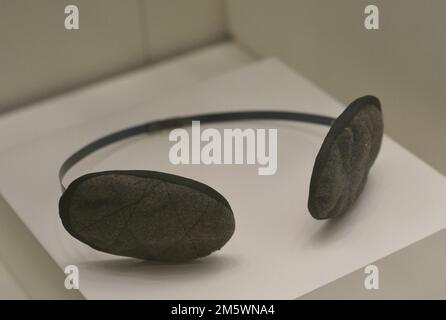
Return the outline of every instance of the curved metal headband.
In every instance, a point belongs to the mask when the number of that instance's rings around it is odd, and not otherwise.
[[[320,115],[294,112],[280,111],[243,111],[241,112],[228,112],[203,114],[181,117],[177,117],[154,121],[149,122],[123,129],[100,138],[88,144],[77,151],[64,161],[59,170],[59,180],[63,192],[66,189],[62,182],[65,175],[74,165],[92,153],[102,148],[111,144],[140,134],[151,133],[162,130],[175,128],[190,125],[192,121],[199,121],[202,123],[208,123],[234,121],[249,120],[273,120],[296,121],[331,126],[335,118]]]

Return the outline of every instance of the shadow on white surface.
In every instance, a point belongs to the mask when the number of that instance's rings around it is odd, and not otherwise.
[[[357,219],[364,213],[356,208],[361,207],[361,203],[365,201],[363,197],[359,196],[359,198],[355,201],[350,209],[345,213],[341,216],[335,218],[337,219],[331,219],[323,221],[321,227],[318,229],[311,235],[310,240],[314,244],[322,246],[330,244],[338,240],[342,240],[349,232],[350,227],[352,222],[350,221],[353,219]],[[368,184],[373,184],[374,177],[372,172],[370,172],[367,182],[362,193],[364,194],[368,192],[371,186]],[[372,167],[371,171],[375,168]]]
[[[240,264],[240,260],[227,254],[223,255],[214,254],[208,257],[190,262],[176,263],[149,261],[138,260],[131,258],[120,258],[97,261],[89,261],[79,264],[80,270],[84,266],[93,271],[100,272],[105,272],[119,276],[123,274],[137,278],[149,278],[153,279],[171,281],[178,277],[182,278],[186,276],[198,277],[205,277],[216,274],[223,271],[227,271],[236,267]]]

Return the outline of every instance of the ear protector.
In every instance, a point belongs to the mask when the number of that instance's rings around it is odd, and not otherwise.
[[[235,229],[234,215],[228,202],[222,195],[208,185],[188,178],[161,172],[137,170],[118,170],[90,173],[77,178],[65,189],[63,179],[68,170],[81,160],[99,149],[118,141],[138,135],[189,125],[194,119],[206,123],[261,119],[297,121],[331,126],[316,157],[310,182],[308,208],[314,219],[326,219],[338,217],[350,209],[361,193],[367,180],[368,173],[378,154],[383,136],[383,119],[379,100],[372,96],[364,96],[351,103],[337,119],[325,116],[294,112],[258,111],[203,114],[155,121],[121,130],[110,134],[92,142],[71,155],[62,165],[58,174],[63,193],[59,202],[59,214],[65,229],[75,238],[97,250],[111,254],[150,260],[169,261],[184,261],[206,256],[219,249],[231,238]]]

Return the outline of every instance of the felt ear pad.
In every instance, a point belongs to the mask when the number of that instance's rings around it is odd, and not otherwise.
[[[60,199],[59,206],[60,217],[65,228],[71,235],[95,249],[112,254],[150,260],[171,261],[183,261],[206,256],[222,247],[231,237],[235,228],[235,223],[233,213],[226,199],[216,191],[208,186],[193,180],[174,175],[151,171],[108,171],[84,175],[71,183]]]
[[[324,219],[336,217],[346,212],[356,200],[362,191],[367,180],[368,173],[379,152],[383,134],[383,122],[380,102],[376,97],[366,96],[353,101],[347,108],[334,122],[323,142],[315,161],[311,179],[308,206],[311,215],[317,219]]]

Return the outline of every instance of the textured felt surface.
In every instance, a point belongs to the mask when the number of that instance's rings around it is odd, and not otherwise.
[[[353,101],[347,108],[334,122],[327,135],[316,158],[311,178],[308,205],[309,210],[312,216],[317,219],[324,219],[336,217],[348,211],[360,195],[366,183],[369,171],[379,152],[383,134],[383,122],[380,102],[376,97],[366,96]]]
[[[69,233],[79,240],[98,250],[112,254],[150,260],[171,261],[183,261],[206,256],[222,247],[231,237],[236,227],[232,211],[226,200],[215,190],[199,182],[178,176],[152,171],[109,171],[85,175],[72,182],[62,196],[59,203],[59,210],[63,225]]]

